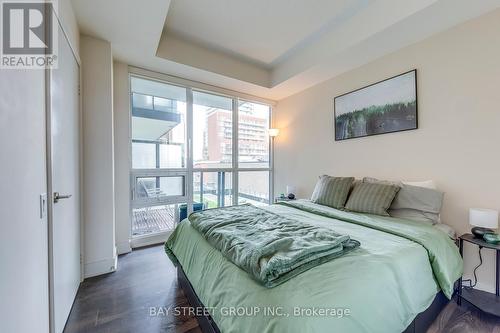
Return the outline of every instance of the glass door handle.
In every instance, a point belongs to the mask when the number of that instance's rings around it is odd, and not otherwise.
[[[58,192],[54,192],[53,199],[54,203],[56,203],[60,201],[58,200],[64,199],[68,199],[72,197],[72,195],[71,194],[63,195],[62,195]]]

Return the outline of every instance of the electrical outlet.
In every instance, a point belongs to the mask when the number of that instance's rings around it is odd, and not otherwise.
[[[47,195],[48,194],[44,193],[40,195],[40,219],[42,219],[46,217],[47,215]]]

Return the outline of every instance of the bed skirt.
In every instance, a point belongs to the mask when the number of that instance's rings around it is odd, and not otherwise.
[[[431,305],[424,311],[416,316],[416,317],[403,333],[425,333],[442,310],[449,302],[443,292],[439,292],[435,297]],[[203,303],[201,302],[181,266],[182,265],[177,265],[177,269],[178,281],[186,296],[190,305],[193,307],[204,307]],[[203,333],[219,333],[221,332],[209,314],[206,316],[197,316],[196,318]]]

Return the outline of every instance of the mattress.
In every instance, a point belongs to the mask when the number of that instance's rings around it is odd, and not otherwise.
[[[443,274],[450,282],[458,279],[462,273],[462,262],[455,245],[444,232],[432,227],[391,218],[341,212],[333,209],[302,201],[302,205],[312,209],[299,209],[300,205],[272,205],[265,208],[282,215],[301,220],[348,235],[362,244],[359,248],[341,257],[313,268],[274,288],[266,288],[228,260],[214,248],[192,227],[187,219],[179,224],[169,242],[169,246],[180,264],[198,296],[222,332],[324,332],[328,331],[345,332],[403,332],[418,314],[427,308],[441,289]],[[425,228],[425,241],[437,246],[431,251],[417,241],[361,223],[352,223],[356,220],[391,226],[417,234]],[[441,258],[439,267],[432,263]],[[402,223],[405,227],[399,228]]]

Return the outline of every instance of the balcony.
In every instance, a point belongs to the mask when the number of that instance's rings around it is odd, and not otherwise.
[[[132,223],[132,236],[140,236],[173,230],[176,224],[176,205],[164,205],[160,206],[156,206],[136,209],[133,210]]]

